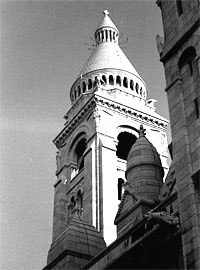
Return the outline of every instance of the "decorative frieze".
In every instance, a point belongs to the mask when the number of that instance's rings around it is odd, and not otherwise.
[[[79,124],[83,119],[88,112],[94,107],[98,105],[102,106],[129,117],[132,117],[141,122],[142,121],[147,124],[149,124],[156,128],[161,128],[164,130],[166,129],[168,122],[161,119],[159,119],[151,115],[149,115],[143,112],[137,111],[137,110],[115,102],[116,101],[109,100],[106,98],[99,96],[95,94],[92,99],[90,99],[88,103],[86,105],[65,127],[55,139],[54,141],[53,141],[57,148],[60,148],[73,131]]]

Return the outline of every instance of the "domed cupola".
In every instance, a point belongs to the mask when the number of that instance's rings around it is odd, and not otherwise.
[[[126,176],[127,180],[131,185],[135,193],[140,196],[149,199],[157,199],[160,193],[160,191],[163,181],[164,172],[158,152],[145,136],[145,132],[141,124],[139,133],[139,137],[136,142],[132,147],[128,155],[127,162]]]
[[[76,81],[74,83],[71,88],[70,98],[73,105],[83,94],[88,93],[94,92],[98,86],[107,91],[114,89],[119,89],[119,90],[132,98],[138,98],[138,100],[146,100],[147,96],[146,84],[128,59],[118,44],[119,35],[119,31],[112,21],[109,16],[109,12],[106,10],[102,21],[95,32],[95,47],[91,55],[81,70]]]
[[[104,14],[105,15],[101,23],[97,29],[95,33],[95,40],[97,45],[98,45],[104,42],[111,42],[118,43],[119,33],[119,32],[117,28],[111,20],[109,16],[109,12],[106,10],[105,9]]]

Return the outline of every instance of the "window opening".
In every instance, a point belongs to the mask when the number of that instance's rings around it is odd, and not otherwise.
[[[192,179],[194,184],[196,199],[197,199],[197,203],[200,203],[200,180],[199,182],[200,176],[200,170],[197,171],[197,172],[192,175]]]
[[[135,88],[137,93],[138,93],[139,87],[138,83],[136,83]]]
[[[183,13],[182,0],[176,0],[177,9],[178,15],[179,16]]]
[[[86,83],[84,81],[82,85],[83,89],[83,93],[85,93],[86,89]]]
[[[127,88],[128,86],[128,82],[126,77],[124,77],[123,82],[123,86]]]
[[[135,142],[137,138],[133,134],[126,132],[121,132],[118,136],[117,138],[119,142],[118,142],[116,154],[118,158],[125,160],[127,160],[127,157],[132,146]]]
[[[198,99],[196,98],[195,97],[194,102],[196,114],[197,119],[199,119],[199,108]]]
[[[190,47],[186,49],[181,56],[178,64],[179,65],[179,69],[182,70],[184,66],[188,66],[190,74],[190,76],[193,76],[195,70],[193,69],[196,67],[195,62],[196,52],[194,48],[192,47]],[[198,70],[198,66],[196,69]]]
[[[79,85],[78,87],[78,96],[82,95],[81,94],[81,89]]]
[[[104,39],[104,31],[102,31],[102,42]]]
[[[93,83],[93,87],[96,87],[97,85],[97,77],[96,75]]]
[[[81,190],[79,190],[77,194],[77,205],[79,210],[82,210],[83,208],[83,196],[81,192]]]
[[[192,59],[188,60],[188,64],[191,78],[193,75],[193,69],[192,60],[190,60]]]
[[[134,87],[133,80],[130,80],[130,86],[131,90],[134,90]]]
[[[108,39],[108,31],[106,29],[106,42]]]
[[[110,85],[114,85],[114,80],[112,75],[110,75],[109,78],[109,83]]]
[[[76,205],[76,202],[74,196],[72,196],[72,197],[69,204],[68,210],[69,214],[69,218],[73,216],[72,215]]]
[[[84,152],[86,149],[86,140],[85,138],[81,140],[80,140],[76,148],[75,152],[77,156],[77,168],[78,172],[82,169],[84,168],[84,155],[83,157]]]
[[[122,178],[118,178],[118,200],[121,200],[122,199],[123,191],[123,185],[125,182]]]
[[[110,29],[110,41],[112,41],[112,31]]]
[[[90,78],[88,81],[88,89],[90,90],[92,87],[92,80]]]
[[[120,86],[121,86],[121,77],[118,75],[116,78],[116,84]]]
[[[103,74],[102,79],[105,83],[106,84],[107,84],[107,80],[105,74],[104,76]]]

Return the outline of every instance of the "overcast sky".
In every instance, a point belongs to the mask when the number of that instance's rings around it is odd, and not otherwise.
[[[168,119],[167,100],[165,90],[164,69],[159,60],[155,39],[157,33],[162,34],[161,13],[154,0],[126,1],[38,1],[15,1],[1,1],[1,113],[0,117],[1,139],[1,198],[1,221],[0,258],[2,270],[34,270],[43,268],[46,263],[47,253],[51,243],[53,206],[53,185],[56,180],[55,174],[56,166],[55,158],[56,154],[56,149],[52,141],[63,127],[64,123],[63,115],[70,109],[69,96],[70,88],[91,52],[84,43],[92,44],[91,38],[103,17],[103,10],[107,9],[110,13],[110,17],[123,35],[122,42],[128,38],[128,43],[121,45],[125,53],[147,85],[148,89],[148,97],[157,99],[157,112]]]

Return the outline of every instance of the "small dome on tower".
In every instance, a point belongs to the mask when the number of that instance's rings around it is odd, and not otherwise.
[[[114,23],[112,21],[109,16],[109,12],[110,11],[104,10],[104,17],[102,21],[99,26],[98,26],[96,31],[100,30],[101,28],[106,27],[106,28],[109,27],[115,29],[118,33],[118,30]]]
[[[163,180],[164,172],[159,155],[155,147],[149,141],[145,136],[145,131],[141,124],[139,132],[139,137],[136,142],[132,147],[128,155],[127,162],[126,176],[127,180],[131,185],[136,194],[144,197],[150,199],[157,199],[159,195]]]

